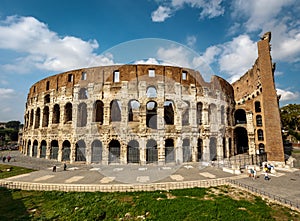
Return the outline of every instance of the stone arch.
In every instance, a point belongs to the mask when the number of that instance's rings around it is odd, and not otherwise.
[[[183,139],[182,149],[183,153],[183,162],[191,162],[192,160],[192,154],[190,144],[190,139],[188,138],[184,138],[186,139]]]
[[[62,145],[62,161],[70,161],[71,147],[71,143],[67,140],[65,140]]]
[[[127,163],[139,163],[140,161],[140,154],[139,145],[138,141],[134,140],[133,140],[129,141],[129,142],[127,146]]]
[[[246,114],[245,110],[241,109],[237,109],[234,114],[235,122],[235,124],[246,124],[247,122],[246,118]]]
[[[197,123],[198,125],[202,125],[202,120],[203,106],[202,102],[198,102],[197,105]]]
[[[64,110],[65,110],[64,115],[64,123],[68,123],[68,122],[72,121],[72,103],[68,102],[69,103],[66,103]]]
[[[120,163],[120,150],[121,146],[119,141],[114,139],[110,141],[109,146],[109,152],[108,163]]]
[[[216,160],[217,158],[217,138],[215,137],[210,137],[209,146],[210,153],[210,157],[209,160]]]
[[[197,140],[197,156],[198,162],[202,160],[203,150],[203,140],[199,138]]]
[[[151,139],[147,141],[146,148],[146,163],[154,163],[158,162],[158,155],[157,142],[153,139]]]
[[[166,163],[175,162],[175,155],[174,144],[174,140],[170,138],[169,138],[165,140],[165,161]]]
[[[46,156],[47,144],[48,143],[44,140],[41,141],[40,150],[40,158],[45,158]]]
[[[40,124],[40,108],[37,108],[35,116],[35,124],[34,128],[39,128]]]
[[[128,122],[132,122],[133,121],[138,122],[139,120],[139,114],[140,104],[138,100],[133,99],[128,102]]]
[[[31,140],[28,140],[27,147],[27,151],[26,149],[27,153],[27,156],[30,156],[31,146]]]
[[[190,102],[188,101],[182,101],[182,126],[186,126],[189,125],[189,118]]]
[[[146,93],[148,98],[156,98],[157,96],[157,90],[155,86],[149,86],[147,89]]]
[[[241,127],[236,127],[234,131],[234,137],[235,145],[237,153],[238,154],[246,153],[247,152],[249,148],[248,141],[248,137],[247,130],[245,128]]]
[[[93,163],[97,162],[95,163],[100,163],[102,162],[102,158],[103,146],[101,141],[97,139],[96,139],[92,142],[91,147],[91,162]]]
[[[149,101],[148,103],[147,101],[146,108],[146,123],[147,127],[154,129],[157,129],[157,103],[154,101]]]
[[[257,135],[258,141],[263,141],[264,139],[264,134],[262,129],[258,129],[257,131]]]
[[[87,124],[87,107],[86,103],[83,102],[78,105],[77,121],[77,126],[80,127],[85,127]]]
[[[50,94],[48,94],[44,96],[44,104],[50,103]]]
[[[38,149],[38,141],[36,140],[34,140],[32,148],[32,155],[33,157],[37,157]]]
[[[102,101],[101,100],[97,100],[96,102],[95,100],[93,111],[94,112],[93,117],[93,121],[96,122],[100,122],[98,123],[103,124],[104,109],[104,105]]]
[[[110,104],[110,122],[120,122],[121,120],[121,102],[119,100],[115,99],[116,100],[112,100]]]
[[[261,105],[260,101],[255,101],[255,111],[256,113],[260,113],[261,111]]]
[[[166,100],[164,103],[164,120],[166,125],[174,125],[174,110],[175,106],[173,101],[171,100]]]
[[[45,106],[43,110],[43,116],[42,127],[48,127],[49,121],[49,107],[47,106]]]
[[[60,106],[57,104],[55,104],[53,108],[53,112],[52,123],[54,124],[58,124],[60,121]]]
[[[256,126],[260,126],[259,127],[263,126],[262,120],[262,116],[261,115],[257,115],[256,118]]]
[[[223,104],[221,107],[221,124],[224,125],[225,123],[225,108]]]
[[[76,142],[75,155],[75,161],[84,161],[85,163],[86,159],[86,145],[84,141],[85,140],[80,139],[82,140],[78,140],[80,141]]]
[[[87,88],[80,88],[78,96],[78,99],[88,99],[88,93]]]
[[[263,143],[259,143],[258,148],[259,146],[259,152],[260,154],[264,154],[265,152],[265,145]]]
[[[50,159],[56,159],[57,161],[58,157],[59,145],[57,140],[52,140],[50,146]]]
[[[34,111],[32,108],[30,115],[30,126],[33,126],[34,112]]]
[[[208,123],[211,124],[216,124],[218,123],[217,118],[217,106],[215,104],[211,104],[209,105],[208,114]]]

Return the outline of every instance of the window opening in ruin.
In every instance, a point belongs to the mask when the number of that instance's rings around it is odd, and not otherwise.
[[[127,148],[127,163],[138,163],[141,161],[139,160],[140,158],[139,144],[136,140],[132,140],[128,143]]]
[[[153,163],[158,162],[158,155],[157,142],[155,140],[151,139],[147,141],[146,148],[146,163]]]
[[[256,101],[255,104],[255,112],[260,113],[261,111],[261,105],[259,101]]]
[[[50,86],[50,82],[48,80],[46,83],[46,90],[49,90]]]
[[[120,163],[120,144],[118,140],[114,140],[114,138],[109,144],[109,154],[108,158],[109,162],[107,163]]]
[[[239,110],[236,110],[234,114],[235,120],[235,124],[245,124],[247,123],[246,118],[246,114],[245,110],[241,109],[237,109]]]
[[[57,104],[55,104],[53,108],[53,112],[52,123],[54,124],[58,124],[60,121],[60,106]]]
[[[182,126],[186,126],[189,125],[189,115],[190,103],[187,101],[183,101],[182,104]]]
[[[202,114],[203,104],[200,102],[198,102],[197,105],[197,123],[198,125],[202,125]]]
[[[32,155],[33,157],[37,157],[38,149],[38,142],[36,139],[33,143],[32,150]]]
[[[27,146],[27,156],[30,156],[31,145],[31,141],[29,139]]]
[[[223,153],[223,158],[227,158],[226,144],[226,139],[224,136],[222,141]]]
[[[40,150],[40,158],[45,158],[46,156],[46,152],[47,144],[45,140],[42,140]]]
[[[156,98],[157,96],[157,91],[155,87],[154,86],[150,86],[147,88],[147,92],[145,93],[147,93],[147,97],[150,98]]]
[[[118,71],[114,71],[113,76],[113,82],[116,83],[120,82],[120,72]]]
[[[47,106],[45,106],[43,112],[43,116],[42,127],[48,127],[49,121],[49,107]]]
[[[232,156],[233,155],[232,150],[232,139],[230,138],[229,137],[228,142],[229,156],[228,157]]]
[[[58,157],[58,153],[59,147],[58,142],[57,140],[53,140],[51,141],[50,152],[50,159],[56,159],[57,161]]]
[[[81,99],[88,99],[88,93],[87,88],[80,88],[78,98]]]
[[[232,120],[231,122],[232,117],[231,114],[231,110],[228,106],[226,110],[227,121],[227,125],[230,126],[232,125]]]
[[[30,126],[33,126],[34,112],[34,110],[31,110],[30,119]]]
[[[238,154],[240,154],[247,153],[247,152],[249,148],[248,141],[248,137],[247,130],[245,128],[241,127],[236,127],[234,131],[234,142],[236,146],[237,155]]]
[[[87,105],[84,103],[80,103],[78,106],[77,124],[78,127],[85,127],[87,124]]]
[[[112,100],[110,104],[110,121],[113,122],[120,122],[121,120],[121,102],[118,100]]]
[[[224,106],[221,106],[221,124],[224,125],[225,123],[225,110]]]
[[[175,158],[174,143],[173,139],[166,139],[165,142],[165,162],[168,163],[175,162]]]
[[[50,95],[48,93],[46,96],[45,94],[44,100],[44,104],[50,103]]]
[[[211,137],[209,142],[209,146],[210,156],[209,160],[216,160],[217,158],[217,141],[216,137]]]
[[[81,76],[81,80],[86,80],[87,78],[87,73],[86,72],[82,72]]]
[[[71,145],[69,141],[67,140],[65,140],[62,145],[62,161],[70,161]]]
[[[146,106],[146,123],[147,127],[154,129],[157,129],[157,103],[154,101],[149,101]]]
[[[98,123],[103,124],[103,119],[104,109],[104,105],[102,101],[98,100],[94,103],[94,110],[93,108],[94,114],[93,113],[94,118],[94,122],[100,122]]]
[[[140,103],[136,100],[130,100],[128,103],[128,122],[132,122],[133,121],[138,122],[139,120],[139,113]]]
[[[183,153],[183,162],[191,162],[192,160],[192,154],[190,144],[190,140],[188,138],[184,138],[186,139],[183,139],[182,149]]]
[[[260,143],[259,146],[259,153],[261,154],[265,153],[265,145],[262,143]]]
[[[209,105],[208,114],[208,118],[209,124],[216,124],[218,123],[217,118],[217,108],[215,104],[211,104]]]
[[[155,70],[153,69],[149,69],[148,72],[148,76],[151,77],[155,77]]]
[[[199,163],[202,159],[203,149],[203,143],[202,139],[198,138],[197,143],[197,157]]]
[[[36,90],[36,86],[33,87],[33,91],[35,94]]]
[[[257,115],[256,118],[256,125],[259,126],[263,126],[262,123],[262,116],[261,115]]]
[[[182,74],[182,80],[187,80],[187,72],[183,71]]]
[[[65,122],[63,123],[66,123],[72,121],[72,105],[71,103],[67,103],[65,106],[65,111],[64,116],[65,120],[64,120]]]
[[[68,74],[68,82],[73,82],[73,74]]]
[[[35,118],[35,124],[34,128],[39,128],[40,124],[40,108],[37,108]]]
[[[86,161],[86,145],[84,141],[83,140],[79,140],[76,144],[75,155],[75,161]]]
[[[91,145],[91,162],[94,163],[101,163],[102,161],[102,153],[103,149],[102,142],[99,140],[94,140]]]
[[[257,132],[258,139],[259,141],[263,141],[264,140],[264,136],[263,131],[262,129],[258,129]]]
[[[165,124],[168,125],[174,125],[174,105],[173,101],[168,100],[164,102],[164,116]]]

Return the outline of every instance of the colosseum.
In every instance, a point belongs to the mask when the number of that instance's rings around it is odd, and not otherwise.
[[[250,155],[265,154],[269,161],[283,163],[284,159],[281,134],[279,108],[274,81],[274,72],[275,68],[270,55],[270,45],[271,33],[266,33],[258,43],[258,57],[254,65],[237,81],[232,84],[217,76],[212,76],[211,82],[205,82],[198,71],[186,68],[173,66],[136,64],[105,66],[74,70],[55,75],[44,79],[34,84],[30,89],[27,99],[21,151],[28,156],[71,162],[78,162],[102,164],[164,164],[171,163],[180,164],[186,162],[209,161],[228,158],[234,155],[246,153]]]

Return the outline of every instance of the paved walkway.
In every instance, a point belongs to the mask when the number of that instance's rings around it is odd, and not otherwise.
[[[107,166],[103,165],[89,165],[77,163],[67,165],[67,171],[63,171],[62,163],[58,161],[33,158],[23,155],[16,151],[10,151],[12,159],[10,163],[6,162],[5,164],[10,164],[35,169],[38,171],[9,178],[4,180],[10,181],[34,183],[66,185],[73,184],[81,186],[88,185],[102,185],[123,184],[129,184],[133,185],[175,182],[179,183],[189,181],[215,180],[225,178],[234,179],[243,184],[254,187],[259,190],[275,195],[279,196],[300,204],[300,171],[296,169],[292,170],[277,170],[276,174],[272,174],[269,181],[264,180],[264,176],[258,171],[258,178],[254,180],[248,177],[246,173],[239,175],[235,175],[224,172],[220,169],[213,167],[208,167],[198,163],[190,163],[179,166],[173,165],[166,165],[162,166],[148,165],[143,166],[139,165],[111,165]],[[54,164],[57,166],[57,171],[52,173],[52,168]],[[0,152],[0,156],[4,153],[5,152]]]

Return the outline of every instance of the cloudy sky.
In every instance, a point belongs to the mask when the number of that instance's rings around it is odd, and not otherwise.
[[[0,0],[0,121],[19,120],[23,123],[23,116],[27,94],[29,89],[32,84],[48,76],[65,71],[78,68],[119,63],[131,63],[135,61],[155,63],[161,61],[172,64],[200,69],[201,74],[208,78],[212,74],[218,75],[231,82],[237,79],[251,68],[257,56],[257,50],[256,43],[263,34],[268,31],[272,31],[272,52],[273,62],[277,62],[275,76],[277,92],[282,96],[279,104],[300,103],[300,81],[298,76],[300,69],[300,5],[298,0],[182,0],[78,0],[54,0],[50,1],[30,0]]]

